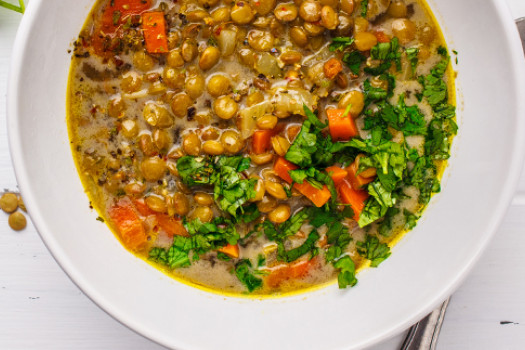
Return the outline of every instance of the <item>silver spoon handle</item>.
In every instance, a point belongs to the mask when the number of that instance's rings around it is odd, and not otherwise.
[[[518,29],[519,34],[520,34],[523,46],[524,51],[525,53],[525,17],[524,17],[517,19],[516,22]]]
[[[422,320],[410,328],[409,332],[400,350],[435,350],[438,338],[445,315],[446,309],[449,303],[450,297],[442,304],[440,308],[436,309]]]

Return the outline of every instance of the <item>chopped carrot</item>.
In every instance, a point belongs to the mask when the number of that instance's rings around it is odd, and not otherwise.
[[[324,184],[322,189],[318,189],[305,180],[302,184],[297,184],[299,183],[294,184],[294,188],[298,190],[302,194],[313,202],[315,206],[320,207],[327,203],[330,198],[331,198],[331,194],[327,186]]]
[[[104,9],[101,19],[102,31],[106,34],[115,32],[118,26],[128,21],[128,17],[134,15],[140,15],[152,7],[152,0],[113,0]]]
[[[331,177],[334,182],[335,185],[337,186],[343,181],[346,176],[347,178],[348,173],[347,171],[337,166],[331,166],[325,169],[326,171]]]
[[[188,237],[189,235],[182,223],[181,220],[178,220],[165,214],[157,214],[157,220],[160,227],[171,237],[175,235]]]
[[[347,168],[348,176],[347,178],[352,188],[359,189],[363,188],[364,185],[368,184],[374,180],[374,177],[364,177],[361,175],[357,175],[358,167],[358,166],[357,162],[354,162]]]
[[[269,287],[274,288],[278,287],[282,283],[287,280],[294,279],[302,278],[306,276],[312,267],[317,264],[317,256],[312,259],[308,260],[301,260],[290,264],[282,265],[276,268],[270,270],[270,273],[264,278],[265,282]]]
[[[323,68],[325,76],[329,79],[334,79],[343,69],[343,67],[341,61],[336,58],[331,58],[324,64]]]
[[[302,184],[295,183],[294,188],[298,190],[302,194],[312,201],[317,207],[323,206],[331,197],[330,191],[325,184],[322,189],[316,188],[305,180]],[[273,169],[276,174],[281,178],[287,182],[291,184],[293,181],[290,175],[289,176],[289,171],[293,170],[298,169],[298,166],[288,161],[282,157],[278,157],[274,165]]]
[[[293,170],[298,169],[298,166],[288,161],[283,157],[278,157],[273,167],[274,172],[281,178],[287,182],[291,184],[293,182],[291,176],[289,175],[289,171]]]
[[[136,251],[142,249],[147,242],[147,236],[142,223],[138,215],[135,211],[132,204],[128,201],[120,201],[117,205],[111,207],[108,211],[110,217],[113,221],[120,236],[124,244],[128,249]]]
[[[133,200],[133,203],[136,209],[139,213],[140,215],[145,216],[153,215],[156,213],[148,207],[145,202],[144,198],[139,198],[141,199],[137,199]]]
[[[376,36],[378,42],[381,43],[386,43],[390,42],[390,39],[387,34],[386,34],[382,31],[378,31],[373,34]]]
[[[108,6],[107,5],[106,12],[109,8],[110,11],[119,11],[123,14],[121,15],[141,14],[147,10],[152,7],[152,0],[112,0]]]
[[[266,152],[271,149],[271,139],[274,135],[274,134],[273,130],[258,130],[253,134],[252,143],[252,149],[255,154],[261,154]]]
[[[150,53],[159,54],[168,52],[167,29],[164,13],[159,11],[160,12],[148,12],[143,14],[142,17],[143,24],[142,25],[146,46],[146,50]]]
[[[349,204],[354,212],[353,220],[358,221],[361,213],[365,206],[365,202],[369,196],[367,191],[354,189],[350,183],[350,182],[345,179],[338,188],[341,199],[344,204]]]
[[[225,254],[232,258],[238,258],[239,256],[239,246],[237,245],[231,245],[229,244],[217,250],[217,251]]]
[[[96,25],[92,39],[92,46],[96,54],[103,56],[108,56],[113,54],[113,50],[118,44],[118,40],[114,40],[122,35],[121,26],[129,20],[133,23],[136,21],[137,25],[141,14],[151,8],[152,4],[152,0],[113,0],[103,10],[100,21]],[[134,16],[138,16],[138,19],[134,19]]]
[[[334,141],[347,141],[352,138],[359,135],[357,127],[352,117],[347,111],[345,116],[345,109],[328,109],[326,112],[328,117],[330,133]]]

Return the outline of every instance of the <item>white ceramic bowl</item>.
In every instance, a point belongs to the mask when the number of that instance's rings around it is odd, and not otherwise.
[[[407,327],[433,308],[455,289],[488,244],[505,212],[516,185],[525,147],[525,69],[517,32],[503,2],[495,0],[436,0],[429,2],[443,29],[450,49],[459,50],[458,103],[459,135],[455,140],[449,167],[445,175],[442,193],[435,196],[417,227],[394,248],[392,257],[378,268],[360,273],[357,288],[341,291],[335,285],[305,294],[277,299],[256,300],[221,296],[196,289],[171,279],[127,252],[104,225],[95,220],[97,214],[90,209],[72,159],[65,120],[66,88],[70,58],[68,51],[92,6],[94,0],[32,0],[17,36],[9,86],[8,107],[11,149],[19,184],[33,221],[47,246],[64,270],[89,297],[115,318],[141,334],[166,346],[181,349],[357,349],[373,344]]]

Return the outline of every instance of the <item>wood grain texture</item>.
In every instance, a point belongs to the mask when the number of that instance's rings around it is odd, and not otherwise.
[[[157,350],[163,348],[129,330],[103,312],[72,283],[52,258],[32,225],[22,232],[16,234],[7,227],[7,215],[0,212],[0,349],[16,350],[20,349],[51,350],[72,349]],[[513,206],[509,211],[491,246],[470,276],[452,298],[438,345],[439,350],[525,349],[525,254],[525,206]],[[5,101],[8,64],[15,33],[20,16],[0,9],[0,125],[5,125]],[[16,189],[16,182],[9,155],[5,127],[0,127],[0,188]],[[394,350],[399,348],[404,335],[399,335],[368,350]],[[524,5],[523,0],[507,0],[517,3],[517,9]],[[519,189],[525,193],[525,175]],[[509,320],[511,324],[499,324]]]

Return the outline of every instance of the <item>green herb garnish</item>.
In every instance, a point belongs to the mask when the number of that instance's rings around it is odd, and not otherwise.
[[[19,5],[17,6],[10,3],[6,1],[2,0],[0,0],[0,7],[4,7],[4,8],[18,12],[22,14],[25,12],[25,5],[23,0],[19,0]]]
[[[329,45],[329,49],[331,52],[338,51],[342,51],[353,44],[354,40],[354,38],[346,37],[336,37],[332,39],[332,43]]]
[[[254,275],[251,268],[252,266],[251,262],[247,259],[243,259],[237,263],[235,267],[235,274],[241,283],[246,286],[250,293],[257,289],[261,288],[263,283],[262,284],[262,280]]]
[[[359,254],[367,259],[371,261],[371,267],[376,267],[389,257],[391,255],[390,248],[386,243],[381,243],[377,237],[371,235],[367,235],[365,242],[357,242],[357,249]]]

